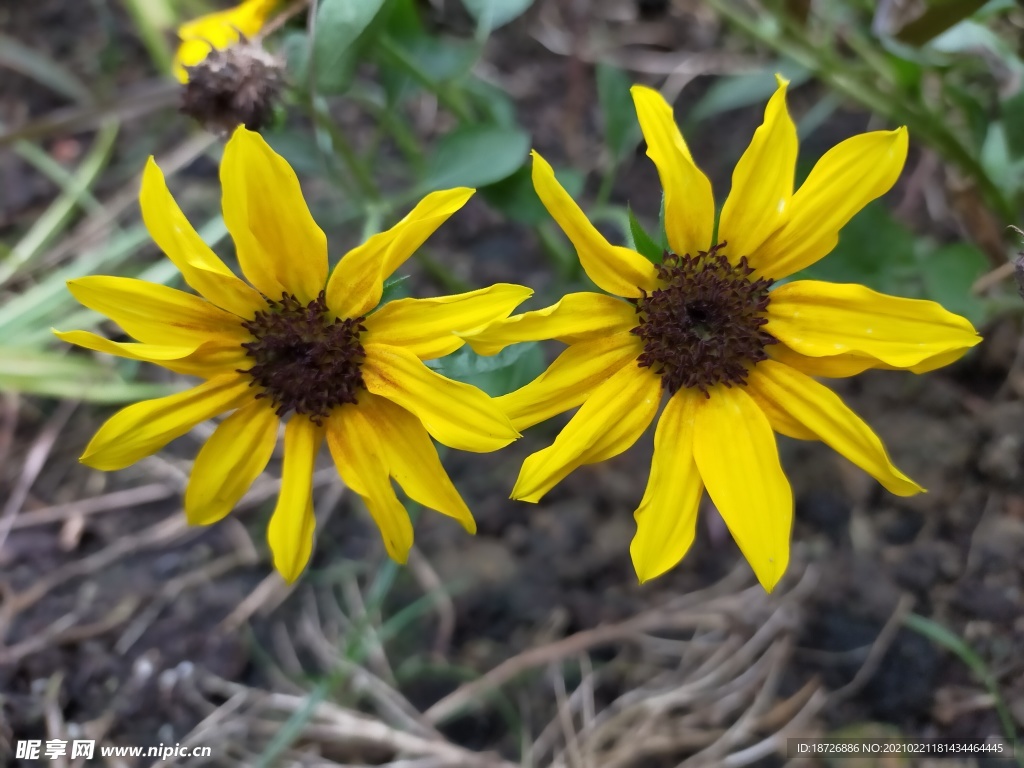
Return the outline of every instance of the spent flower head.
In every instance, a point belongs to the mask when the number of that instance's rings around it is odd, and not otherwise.
[[[423,362],[452,353],[465,343],[456,333],[505,317],[532,293],[526,287],[503,284],[454,296],[390,301],[379,308],[384,282],[446,219],[465,204],[474,190],[461,188],[430,193],[400,222],[345,254],[329,274],[326,238],[309,213],[294,171],[258,134],[239,127],[225,148],[221,168],[223,213],[245,281],[235,276],[193,229],[169,192],[160,169],[151,158],[144,172],[140,199],[143,219],[152,237],[199,295],[131,278],[96,276],[69,281],[69,289],[80,302],[114,320],[135,341],[117,342],[86,331],[56,332],[63,340],[93,350],[149,362],[205,381],[184,392],[132,405],[113,415],[95,434],[80,460],[100,470],[119,470],[155,452],[202,421],[228,412],[196,456],[184,501],[189,523],[207,525],[227,516],[268,464],[284,423],[283,482],[267,533],[276,568],[288,581],[297,578],[310,558],[314,535],[312,477],[316,456],[325,440],[341,478],[362,498],[380,530],[389,555],[404,563],[414,538],[411,522],[391,483],[394,478],[411,499],[458,520],[471,533],[476,530],[472,515],[442,467],[431,438],[456,449],[483,452],[502,448],[519,435],[496,403],[480,390],[436,374]]]
[[[511,496],[534,503],[577,467],[603,461],[629,448],[654,420],[664,396],[668,399],[657,423],[654,458],[646,491],[635,515],[637,530],[629,551],[641,582],[660,575],[680,562],[694,540],[698,505],[706,489],[764,588],[770,591],[787,569],[793,512],[792,491],[781,466],[773,431],[795,438],[825,442],[899,496],[913,495],[924,490],[893,465],[877,435],[833,393],[812,376],[845,377],[876,367],[925,372],[953,362],[981,340],[969,322],[933,302],[885,296],[860,285],[804,280],[775,284],[824,257],[837,244],[839,230],[867,203],[888,191],[901,171],[907,152],[907,129],[864,133],[841,142],[820,159],[799,189],[793,191],[798,133],[785,105],[786,83],[781,77],[761,125],[735,168],[714,241],[715,205],[709,180],[695,164],[666,101],[653,89],[635,85],[632,92],[642,131],[664,188],[665,229],[670,250],[657,266],[629,248],[612,245],[595,228],[556,179],[549,164],[534,152],[533,181],[541,200],[575,246],[586,273],[604,293],[576,293],[547,308],[498,321],[466,337],[477,353],[494,354],[513,342],[555,338],[569,345],[541,377],[498,400],[519,430],[576,407],[580,408],[550,447],[527,457]]]

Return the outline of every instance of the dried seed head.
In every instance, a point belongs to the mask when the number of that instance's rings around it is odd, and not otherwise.
[[[253,340],[242,345],[253,362],[251,368],[240,371],[251,376],[250,385],[260,387],[258,397],[270,397],[281,417],[292,412],[307,416],[318,425],[337,406],[356,403],[359,392],[365,388],[360,368],[365,356],[360,340],[363,317],[344,319],[332,318],[326,305],[325,294],[322,290],[317,298],[305,305],[291,294],[283,294],[280,300],[267,299],[268,309],[257,312],[252,320],[244,321],[241,325],[252,334]]]
[[[282,61],[262,48],[259,44],[248,41],[243,37],[240,42],[224,50],[212,50],[204,60],[194,66],[186,67],[188,80],[183,89],[181,111],[196,120],[212,132],[225,135],[232,131],[240,124],[251,130],[258,130],[269,122],[284,84],[284,66]]]
[[[734,263],[722,252],[726,244],[721,243],[695,256],[667,253],[658,269],[659,288],[644,294],[636,303],[639,325],[631,331],[645,343],[637,363],[661,375],[664,390],[672,394],[682,388],[697,388],[707,395],[709,389],[720,383],[728,386],[745,384],[749,367],[767,358],[765,347],[778,341],[762,328],[767,322],[765,313],[773,280],[764,278],[750,280],[753,270],[744,256]]]

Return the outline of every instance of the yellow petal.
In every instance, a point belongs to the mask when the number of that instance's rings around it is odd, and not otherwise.
[[[187,433],[196,425],[218,414],[235,408],[252,399],[253,395],[248,378],[239,374],[229,374],[212,379],[186,391],[161,398],[140,402],[122,409],[104,423],[91,440],[80,459],[82,463],[97,469],[107,471],[121,469],[155,452],[174,439]]]
[[[770,592],[785,573],[789,559],[789,545],[793,514],[792,491],[780,464],[776,442],[767,418],[742,388],[719,385],[710,391],[710,397],[698,407],[694,427],[694,459],[710,496],[764,589]]]
[[[768,321],[764,329],[796,352],[813,357],[826,357],[848,353],[865,355],[897,368],[908,368],[956,351],[964,351],[982,341],[970,322],[931,301],[895,297],[879,293],[858,284],[835,284],[816,281],[799,281],[786,284],[773,291],[767,311]]]
[[[126,358],[153,363],[175,372],[207,379],[248,368],[251,363],[244,350],[238,343],[205,342],[184,346],[164,346],[127,342],[115,342],[87,331],[74,331],[64,332],[54,331],[55,335],[63,341],[91,350]]]
[[[255,312],[266,307],[259,293],[235,276],[213,251],[206,244],[187,220],[168,189],[162,172],[151,156],[147,162],[143,176],[140,197],[142,216],[148,231],[157,245],[180,270],[187,284],[218,307],[245,318],[251,318]]]
[[[369,333],[365,339],[367,343],[380,343],[405,348],[423,360],[442,357],[460,348],[465,342],[456,332],[475,328],[506,317],[521,303],[532,295],[532,289],[512,284],[498,284],[483,289],[457,295],[426,299],[403,299],[390,302],[365,319],[364,325]]]
[[[757,250],[767,238],[783,224],[788,214],[793,188],[798,146],[797,129],[786,107],[786,88],[789,82],[777,76],[778,88],[768,103],[762,125],[755,131],[752,141],[734,169],[731,190],[722,210],[719,227],[718,241],[727,241],[726,253],[735,261],[746,255],[752,266],[759,267]]]
[[[563,429],[551,446],[529,456],[524,463],[512,493],[512,498],[529,502],[537,502],[553,487],[579,466],[603,461],[625,451],[637,440],[651,422],[659,406],[661,394],[661,378],[647,369],[628,364],[597,388]]]
[[[675,121],[672,108],[657,90],[635,84],[631,90],[641,129],[647,145],[647,154],[656,166],[664,192],[665,227],[669,243],[675,253],[694,255],[711,247],[715,215],[715,205],[710,181],[697,167]]]
[[[383,293],[383,282],[411,256],[450,216],[463,207],[476,190],[466,188],[455,188],[430,193],[419,202],[409,214],[387,231],[372,236],[366,242],[347,253],[334,269],[327,287],[327,304],[337,316],[345,318],[365,315],[377,306]]]
[[[340,475],[346,484],[361,497],[379,529],[389,556],[399,563],[406,563],[413,540],[413,528],[407,512],[397,497],[389,478],[388,455],[374,430],[374,425],[363,412],[363,406],[359,405],[347,405],[334,409],[327,423],[327,441],[333,459]]]
[[[592,281],[603,290],[616,295],[631,298],[639,297],[642,289],[653,290],[656,285],[656,271],[654,266],[644,257],[628,248],[611,245],[588,219],[579,207],[557,180],[551,166],[534,150],[532,177],[535,189],[543,204],[570,240],[575,248],[582,266]]]
[[[747,392],[767,418],[773,430],[778,433],[794,439],[809,441],[818,440],[818,435],[809,429],[805,425],[795,418],[785,409],[772,400],[767,398],[758,390],[752,387],[746,387]]]
[[[369,392],[386,398],[414,414],[433,437],[449,447],[474,452],[489,452],[503,447],[520,436],[495,402],[480,390],[472,386],[450,380],[432,371],[412,353],[400,348],[367,343],[364,347],[366,356],[362,371],[364,382]]]
[[[766,240],[751,260],[766,276],[777,279],[785,277],[809,266],[830,252],[838,242],[839,231],[864,206],[890,189],[902,170],[907,153],[908,137],[906,127],[892,131],[876,131],[855,136],[836,145],[821,158],[790,201],[788,218],[783,227]]]
[[[239,126],[225,147],[220,169],[224,221],[235,243],[239,263],[246,278],[268,298],[279,299],[283,293],[293,294],[303,302],[312,301],[325,287],[328,272],[326,236],[314,221],[304,200],[297,176],[287,162],[269,147],[261,135]]]
[[[929,372],[953,363],[967,353],[968,348],[956,349],[930,357],[915,365],[905,368],[886,364],[873,357],[858,353],[846,353],[825,357],[812,357],[795,352],[783,343],[770,346],[767,350],[771,358],[786,364],[810,376],[830,378],[844,378],[856,375],[870,369],[895,370],[907,370],[916,374]]]
[[[178,29],[178,36],[182,42],[178,49],[173,64],[173,73],[182,84],[188,81],[188,74],[184,67],[193,66],[204,60],[212,49],[223,50],[239,41],[239,34],[249,38],[258,34],[279,0],[248,0],[240,4],[225,10],[203,15],[184,24]]]
[[[630,545],[630,552],[636,573],[641,583],[665,573],[681,561],[693,543],[699,504],[703,491],[703,484],[693,457],[693,435],[695,414],[703,395],[698,391],[683,389],[670,398],[657,424],[652,468],[642,502],[634,515],[637,525],[637,531]]]
[[[390,475],[395,479],[410,498],[422,505],[458,520],[469,533],[476,533],[476,524],[468,508],[443,467],[433,442],[417,417],[386,399],[373,395],[367,394],[360,398],[359,408],[379,439],[383,453],[386,457]]]
[[[184,500],[185,512],[190,525],[209,525],[228,515],[267,466],[276,444],[280,420],[270,402],[262,398],[240,408],[220,423],[198,453],[192,469]]]
[[[284,453],[281,486],[278,498],[267,529],[267,537],[275,568],[288,583],[294,582],[306,567],[312,553],[315,524],[312,493],[312,478],[315,466],[315,460],[324,436],[324,428],[316,425],[307,418],[293,415],[285,426]]]
[[[578,343],[569,347],[536,379],[512,393],[496,398],[496,402],[508,416],[516,429],[523,430],[580,405],[587,400],[596,389],[625,366],[633,364],[642,351],[642,345],[638,337],[626,331],[611,336]]]
[[[767,359],[750,370],[748,388],[801,424],[825,443],[876,479],[894,495],[908,496],[923,492],[923,488],[908,478],[892,464],[881,441],[865,423],[843,403],[839,396],[823,385],[785,364]]]
[[[131,278],[104,276],[88,276],[67,281],[68,289],[80,303],[108,317],[119,325],[127,334],[141,342],[161,346],[196,346],[205,341],[233,342],[241,343],[250,339],[250,334],[241,326],[239,318],[194,295],[165,286]]]
[[[635,306],[616,297],[589,292],[566,294],[558,303],[549,307],[513,316],[467,333],[460,334],[478,355],[495,355],[508,345],[521,342],[554,339],[569,344],[603,338],[636,327],[638,323]]]

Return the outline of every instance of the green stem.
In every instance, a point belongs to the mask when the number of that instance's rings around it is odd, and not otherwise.
[[[360,194],[366,199],[376,202],[380,200],[380,193],[371,175],[342,131],[340,131],[326,108],[315,96],[311,101],[307,101],[316,126],[327,133],[330,137],[333,150],[342,160]],[[307,93],[303,98],[311,99]]]
[[[838,92],[871,110],[882,113],[895,120],[906,124],[914,134],[920,136],[948,160],[959,167],[977,182],[983,194],[998,215],[1012,221],[1014,208],[968,148],[964,146],[956,136],[945,128],[944,119],[925,110],[919,112],[916,104],[898,95],[892,95],[842,71],[826,64],[826,57],[805,40],[792,32],[784,37],[763,28],[754,20],[732,8],[728,0],[708,0],[708,4],[733,25],[749,37],[792,59],[814,73],[824,83]],[[889,74],[885,72],[875,72],[881,80],[889,80]],[[877,67],[880,63],[872,57],[864,61]]]
[[[414,257],[423,267],[428,274],[440,284],[445,290],[456,294],[470,291],[471,287],[459,278],[428,254],[425,250],[421,248],[415,252]]]
[[[173,56],[163,31],[170,26],[175,15],[167,0],[126,0],[127,9],[135,24],[143,43],[156,69],[164,73],[170,72]]]
[[[433,80],[399,47],[389,35],[383,35],[376,41],[380,51],[394,64],[401,69],[424,88],[434,93],[442,104],[459,118],[460,122],[472,124],[476,121],[464,99],[457,93],[444,85]]]

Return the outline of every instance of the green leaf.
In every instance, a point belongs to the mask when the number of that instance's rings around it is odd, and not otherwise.
[[[484,122],[492,123],[498,126],[513,129],[518,126],[515,103],[504,90],[499,87],[473,77],[461,85],[463,91],[479,107],[479,111],[484,115]]]
[[[299,84],[306,84],[308,77],[310,58],[310,51],[309,36],[305,31],[293,30],[288,30],[282,37],[280,45],[280,51],[283,55],[286,63],[286,69],[291,82]]]
[[[1009,147],[1012,154],[1016,157],[1024,156],[1024,88],[1014,95],[1002,102],[1001,106],[1002,114],[1002,123],[1005,127]]]
[[[1018,171],[1011,155],[1007,134],[1001,121],[996,121],[989,124],[985,139],[981,148],[980,161],[988,176],[1000,189],[1008,197],[1014,197],[1021,183]]]
[[[341,93],[348,87],[357,61],[356,42],[377,16],[385,0],[320,0],[314,29],[313,58],[317,88],[322,93]]]
[[[980,325],[986,318],[986,306],[984,301],[970,292],[971,287],[977,279],[987,272],[990,264],[984,253],[968,243],[953,243],[939,248],[926,255],[922,260],[921,272],[926,297],[941,304],[950,311],[965,316],[975,325]]]
[[[33,349],[0,347],[0,391],[10,391],[36,395],[104,403],[116,403],[166,395],[175,390],[167,385],[125,382],[111,368],[100,365],[90,357]]]
[[[523,130],[488,126],[475,126],[458,130],[442,138],[432,152],[425,175],[420,187],[424,192],[461,186],[482,187],[509,177],[522,166],[530,147],[530,135]]]
[[[904,43],[917,46],[923,45],[970,16],[984,6],[987,0],[943,0],[931,4],[925,11],[904,26],[894,36]]]
[[[640,139],[640,129],[630,92],[631,80],[619,69],[602,62],[598,64],[596,74],[598,98],[603,118],[605,141],[615,161],[620,162],[634,150]]]
[[[378,307],[382,306],[393,300],[410,297],[410,293],[408,283],[409,275],[390,276],[384,283],[382,294]]]
[[[860,283],[878,291],[900,295],[919,294],[920,290],[914,279],[919,269],[915,256],[915,238],[909,230],[893,218],[883,204],[877,201],[868,205],[842,229],[839,243],[832,252],[799,274],[801,278],[816,279],[842,283]]]
[[[478,37],[485,37],[492,31],[510,22],[522,14],[533,4],[533,0],[462,0],[464,7],[478,23],[477,33]]]
[[[483,188],[481,193],[489,204],[511,219],[531,226],[535,226],[550,219],[550,215],[541,202],[534,188],[530,169],[525,165],[506,178]],[[584,174],[571,168],[556,169],[556,177],[569,194],[575,198],[582,192],[585,180]]]
[[[427,361],[427,365],[443,376],[478,387],[492,397],[497,397],[520,388],[543,372],[546,363],[540,345],[534,342],[511,345],[494,356],[479,356],[468,345],[442,359]]]
[[[632,242],[629,246],[655,264],[660,264],[664,256],[664,250],[644,229],[630,207],[628,211],[629,225],[629,234]]]
[[[791,87],[795,88],[808,80],[811,75],[809,70],[786,59],[782,59],[756,73],[725,77],[717,80],[686,116],[687,124],[691,125],[717,114],[753,104],[763,104],[775,91],[777,87],[775,73],[781,74],[790,81]]]

